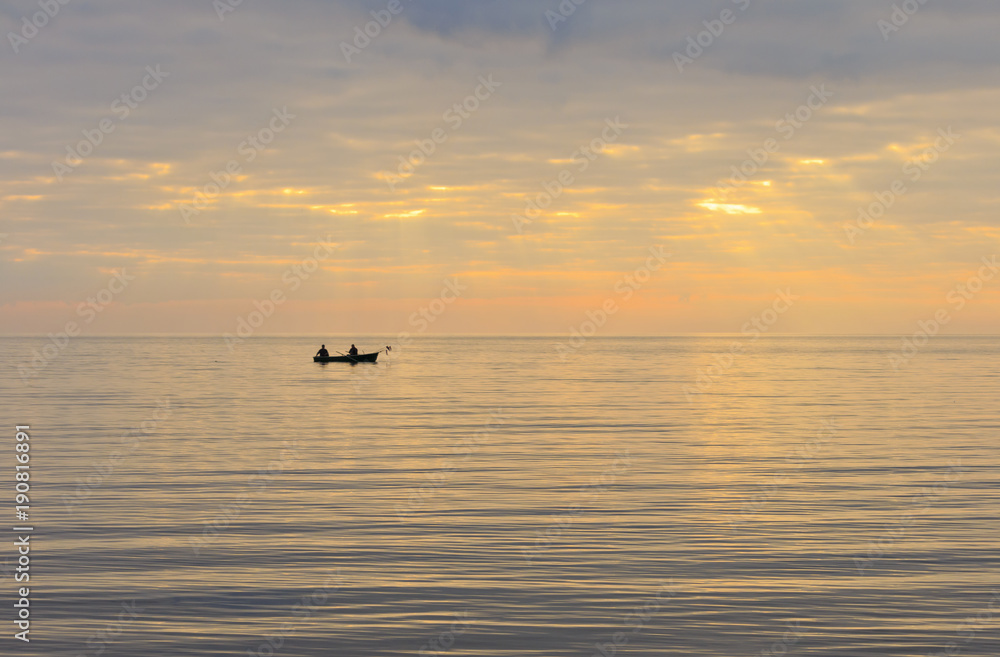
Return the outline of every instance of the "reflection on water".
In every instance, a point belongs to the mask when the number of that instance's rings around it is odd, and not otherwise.
[[[901,371],[893,371],[886,356],[899,342],[888,338],[765,338],[720,365],[732,338],[593,339],[563,362],[550,338],[425,338],[370,365],[313,364],[319,339],[251,339],[229,352],[220,339],[78,339],[26,388],[15,370],[42,340],[0,339],[6,371],[0,390],[8,424],[33,426],[33,640],[27,654],[180,655],[581,655],[761,655],[926,655],[952,649],[963,655],[997,655],[998,565],[998,340],[983,338],[936,338]],[[373,349],[389,340],[372,337],[358,344]]]

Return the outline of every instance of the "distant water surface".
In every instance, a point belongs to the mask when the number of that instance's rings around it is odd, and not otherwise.
[[[248,339],[231,352],[216,338],[77,338],[27,385],[16,373],[45,339],[0,338],[0,397],[7,429],[0,464],[12,473],[14,424],[32,425],[32,640],[24,655],[342,655],[561,656],[622,655],[860,655],[1000,655],[1000,338],[935,337],[897,372],[888,363],[899,338],[716,337],[592,338],[564,360],[556,351],[559,338],[425,338],[381,356],[377,365],[315,364],[316,338]],[[14,590],[10,542],[1,553],[5,601]],[[376,350],[393,339],[371,337],[339,341]],[[740,340],[744,353],[724,356]]]

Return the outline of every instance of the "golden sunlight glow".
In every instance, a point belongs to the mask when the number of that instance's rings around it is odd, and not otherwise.
[[[147,180],[152,177],[150,174],[146,174],[135,172],[116,176],[107,176],[107,180],[118,182],[129,180]]]
[[[616,143],[614,144],[609,144],[603,148],[603,154],[609,155],[613,157],[620,157],[626,154],[637,153],[642,149],[637,145]]]
[[[761,214],[761,210],[755,207],[737,204],[718,203],[705,201],[697,204],[700,207],[716,212],[722,212],[729,215],[752,214]]]
[[[419,216],[426,212],[425,208],[408,212],[387,214],[383,215],[384,218],[414,218]]]
[[[73,86],[30,84],[45,112],[20,111],[0,151],[0,254],[5,258],[9,300],[53,297],[55,281],[63,281],[72,300],[104,284],[87,276],[128,265],[152,282],[131,289],[126,302],[167,309],[169,300],[196,305],[203,299],[265,299],[286,268],[310,256],[316,247],[301,240],[332,234],[346,240],[298,300],[366,300],[357,317],[375,330],[396,331],[399,319],[370,310],[380,304],[405,319],[451,274],[479,282],[431,331],[556,331],[568,326],[553,306],[584,316],[623,275],[644,265],[651,246],[678,253],[643,291],[649,315],[622,313],[606,332],[736,331],[768,301],[713,306],[728,295],[768,295],[778,284],[812,300],[783,317],[776,331],[905,331],[936,312],[952,284],[968,280],[967,269],[1000,249],[991,177],[1000,131],[989,118],[1000,97],[978,68],[939,84],[924,84],[938,74],[899,56],[883,77],[875,60],[831,64],[794,84],[780,75],[746,75],[741,52],[721,50],[696,64],[700,72],[651,83],[663,62],[618,44],[658,34],[656,30],[611,34],[605,46],[577,38],[549,54],[533,21],[509,61],[501,56],[513,42],[463,52],[466,33],[446,50],[432,29],[399,29],[390,50],[368,51],[363,76],[334,50],[295,68],[253,65],[245,88],[235,88],[236,76],[186,78],[194,100],[225,86],[220,112],[178,112],[184,89],[174,85],[142,105],[142,120],[131,119],[95,147],[102,106],[82,105]],[[285,91],[272,101],[302,115],[267,148],[247,150],[240,141],[276,118],[257,113],[260,87]],[[486,63],[511,85],[455,127],[448,106],[466,96]],[[355,329],[352,318],[287,312],[262,331]],[[983,317],[1000,317],[985,301],[1000,288],[1000,276],[948,330],[993,330]],[[228,305],[173,321],[185,329],[233,330]],[[105,315],[95,331],[158,330],[135,306],[128,321]],[[255,31],[239,19],[226,22],[224,45],[269,62],[256,41],[233,38],[233,30]],[[51,318],[7,307],[0,314],[0,329],[17,321],[44,335]],[[515,316],[497,323],[500,309],[477,315],[464,309],[506,298]],[[827,74],[844,69],[861,76],[839,85],[827,80],[834,97],[818,93]],[[631,127],[610,141],[606,128],[619,111]],[[79,163],[71,153],[90,134],[92,156]],[[412,170],[398,171],[394,157],[412,151]],[[781,30],[767,29],[761,52],[769,51]],[[30,82],[42,59],[16,70]],[[181,49],[177,55],[196,65],[201,52]],[[753,67],[786,67],[763,56]],[[493,24],[491,12],[462,14]],[[312,15],[279,11],[274,20]],[[952,124],[961,140],[950,151]],[[865,18],[860,33],[878,32]],[[366,294],[341,294],[348,285]],[[935,278],[917,284],[929,268]]]

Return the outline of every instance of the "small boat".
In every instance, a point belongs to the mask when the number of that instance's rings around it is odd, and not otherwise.
[[[375,362],[380,352],[371,352],[373,353],[359,354],[354,356],[348,355],[326,356],[314,356],[314,362],[326,363],[333,362],[358,363],[359,362]]]

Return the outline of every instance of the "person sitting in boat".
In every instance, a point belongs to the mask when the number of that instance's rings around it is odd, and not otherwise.
[[[354,344],[353,343],[348,353],[352,356],[357,356],[359,352],[358,351],[358,350]]]
[[[320,357],[329,357],[329,353],[327,349],[326,350],[325,345],[321,345],[321,349],[318,351],[316,355]]]

